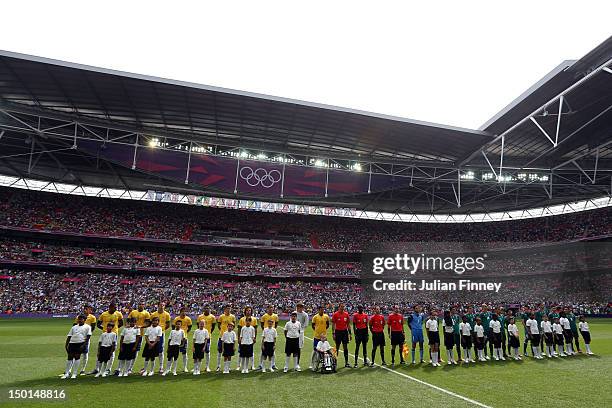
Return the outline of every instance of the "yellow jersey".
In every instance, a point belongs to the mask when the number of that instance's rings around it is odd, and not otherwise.
[[[212,327],[214,323],[216,323],[217,320],[214,315],[209,313],[210,314],[206,315],[202,314],[197,317],[197,322],[204,321],[204,326],[207,331],[208,331],[210,335],[212,332]]]
[[[132,310],[128,316],[128,318],[133,318],[136,322],[136,326],[140,328],[141,334],[142,335],[144,335],[145,325],[145,321],[150,319],[151,316],[149,312],[145,310],[141,311],[136,310]]]
[[[166,329],[166,323],[170,324],[171,318],[170,314],[166,311],[164,310],[161,314],[157,311],[156,311],[150,314],[151,319],[155,318],[156,316],[159,320],[159,325],[164,333]]]
[[[275,328],[278,323],[279,319],[278,315],[274,313],[272,314],[265,313],[261,318],[260,322],[263,323],[264,327],[268,327],[266,323],[270,320],[274,321],[275,325],[274,323],[273,328],[274,326]]]
[[[231,323],[236,324],[236,320],[235,315],[232,314],[228,315],[222,314],[218,317],[217,321],[219,324],[220,328],[220,332],[219,336],[221,337],[228,329],[228,324]]]
[[[246,325],[246,318],[244,315],[239,321],[238,325],[241,327],[245,327]],[[253,316],[251,316],[251,326],[255,327],[257,331],[257,318]]]
[[[111,314],[107,310],[100,315],[99,320],[101,322],[102,330],[106,332],[106,327],[109,323],[113,323],[114,325],[112,332],[117,333],[119,328],[118,325],[119,320],[123,320],[123,316],[121,312],[117,311]]]
[[[180,315],[175,317],[172,323],[174,327],[176,325],[177,321],[181,321],[181,330],[183,330],[185,335],[185,337],[187,337],[188,331],[188,326],[192,326],[192,319],[188,316],[186,315],[183,319]]]
[[[88,314],[87,317],[86,315],[85,324],[91,325],[89,326],[92,327],[92,331],[94,329],[97,321],[96,317],[92,314]],[[79,316],[75,317],[74,322],[76,324],[78,324],[78,317]]]
[[[314,338],[320,339],[322,335],[327,335],[327,328],[331,318],[326,314],[320,315],[318,312],[312,319],[312,323],[314,326]]]

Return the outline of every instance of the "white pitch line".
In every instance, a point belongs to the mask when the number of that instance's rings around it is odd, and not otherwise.
[[[460,399],[480,407],[485,408],[493,408],[489,406],[469,398],[440,387],[403,373],[378,364],[374,365],[378,367],[398,375],[415,382],[426,386],[434,389],[441,392]],[[304,337],[310,340],[314,340],[312,338],[305,336]],[[364,358],[358,357],[359,360],[363,361]],[[349,353],[350,356],[355,357],[354,354]]]

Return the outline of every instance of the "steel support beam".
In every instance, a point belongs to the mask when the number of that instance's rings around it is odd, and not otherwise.
[[[583,169],[574,159],[572,162],[590,182],[594,184],[594,180],[596,179],[590,177]]]
[[[168,138],[203,143],[212,146],[219,146],[219,136],[208,136],[200,133],[194,134],[187,132],[175,132],[167,130],[145,129],[106,123],[98,120],[87,118],[79,118],[78,122],[80,127],[86,126],[90,132],[94,127],[109,129],[115,132],[123,132],[127,135],[144,134],[161,139]],[[33,116],[55,121],[74,122],[74,118],[64,114],[47,112],[25,107],[4,104],[0,103],[0,113],[14,116],[16,114]],[[385,165],[397,164],[409,166],[414,165],[425,167],[437,167],[451,169],[457,168],[454,162],[441,160],[418,160],[397,158],[389,161],[385,159],[377,160],[362,152],[361,156],[364,162],[378,162]],[[304,156],[310,156],[311,152],[288,149],[286,150],[267,149],[266,152],[275,155],[290,154]],[[332,157],[322,153],[317,157],[322,160],[332,159],[337,160],[354,160],[358,153],[345,155],[337,154]],[[223,146],[226,150],[231,148],[261,151],[261,146],[250,144],[231,145],[231,142]],[[38,131],[35,126],[29,130]]]
[[[553,145],[555,148],[557,145],[557,144],[548,134],[541,126],[533,116],[529,118]]]
[[[573,162],[582,158],[590,155],[594,153],[596,153],[597,162],[599,159],[599,153],[600,149],[601,149],[608,146],[612,144],[612,140],[609,140],[591,149],[558,165],[554,166],[551,170],[556,170],[561,168]]]
[[[479,151],[485,150],[501,139],[501,137],[509,135],[520,126],[528,120],[529,120],[536,115],[547,106],[553,103],[561,97],[566,95],[574,89],[580,86],[602,70],[608,71],[608,65],[612,64],[612,57],[604,63],[567,88],[533,111],[525,117],[506,130],[482,147],[475,151],[459,163],[459,168],[470,162],[473,158],[477,156]],[[552,139],[548,138],[552,141]]]
[[[556,147],[558,144],[558,139],[560,130],[561,120],[562,108],[563,110],[564,97],[562,94],[559,99],[559,105],[557,121],[556,129],[554,146]]]
[[[498,175],[495,170],[485,153],[486,152],[482,151],[481,152],[486,161],[489,166],[489,167],[495,176],[497,179],[498,177]]]

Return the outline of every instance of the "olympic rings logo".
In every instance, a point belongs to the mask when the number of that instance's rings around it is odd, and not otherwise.
[[[239,173],[241,178],[251,187],[255,187],[259,185],[267,189],[273,186],[281,180],[282,176],[280,171],[275,169],[269,171],[263,168],[258,168],[254,170],[250,167],[246,166],[241,168]]]

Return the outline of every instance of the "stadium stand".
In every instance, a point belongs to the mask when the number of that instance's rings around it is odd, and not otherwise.
[[[0,225],[38,230],[119,237],[130,237],[186,241],[198,239],[238,246],[251,241],[273,245],[311,248],[313,241],[318,248],[352,252],[361,250],[373,242],[458,241],[497,242],[553,242],[609,235],[612,231],[611,209],[607,208],[571,214],[524,220],[497,222],[492,228],[490,223],[432,224],[387,222],[331,217],[277,214],[186,206],[173,204],[85,197],[2,188],[0,192]],[[231,238],[242,238],[235,242]]]
[[[225,275],[272,277],[291,279],[310,277],[326,280],[333,279],[359,279],[361,270],[361,262],[347,262],[315,259],[265,258],[249,256],[221,256],[147,250],[137,250],[126,248],[90,247],[62,245],[6,239],[0,241],[0,263],[16,266],[29,267],[50,267],[67,269],[81,267],[90,270],[108,271],[114,268],[130,271],[191,273],[203,273]],[[603,269],[612,264],[612,254],[607,245],[589,245],[587,254],[583,245],[562,245],[528,248],[521,250],[511,249],[489,252],[486,267],[481,271],[473,271],[470,276],[488,277],[538,275],[571,271],[586,271]],[[573,265],[576,258],[581,258],[581,265]]]
[[[165,302],[174,316],[184,305],[192,315],[200,313],[205,304],[220,314],[225,304],[231,304],[237,312],[247,305],[252,305],[257,316],[263,314],[269,303],[285,314],[294,310],[296,302],[303,302],[310,313],[315,312],[318,305],[323,305],[330,311],[339,303],[345,303],[349,310],[355,310],[357,305],[364,304],[359,283],[307,282],[296,280],[283,282],[210,279],[192,276],[168,276],[147,274],[131,275],[107,273],[61,273],[6,269],[0,271],[0,303],[3,313],[34,313],[71,314],[80,312],[86,304],[92,304],[95,310],[102,311],[112,301],[116,301],[121,308],[131,308],[143,302],[152,311],[158,302]],[[609,274],[595,273],[591,274],[559,275],[553,274],[537,279],[505,280],[506,289],[499,294],[449,292],[444,294],[419,293],[407,299],[405,295],[389,296],[377,302],[386,314],[395,303],[407,312],[416,302],[425,305],[425,311],[447,309],[452,305],[459,305],[463,308],[471,304],[487,303],[516,309],[523,305],[545,304],[550,307],[557,305],[571,305],[579,314],[612,314],[612,304],[600,300],[602,295],[610,295],[609,290],[611,283]],[[375,304],[366,304],[368,310]],[[607,293],[602,293],[601,288],[606,288]]]

